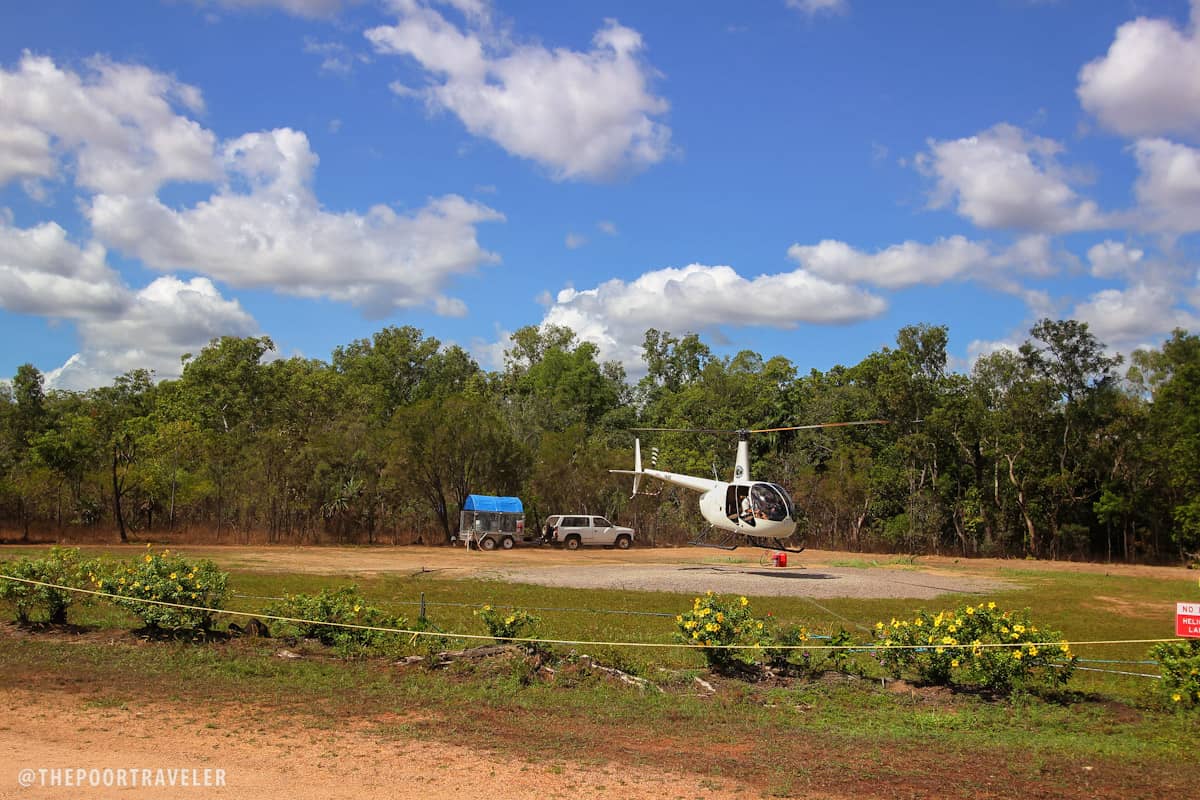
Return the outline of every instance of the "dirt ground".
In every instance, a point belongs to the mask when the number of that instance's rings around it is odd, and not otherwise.
[[[7,754],[0,770],[0,797],[57,800],[127,798],[134,800],[237,798],[304,800],[375,797],[409,799],[453,797],[523,798],[623,798],[653,800],[701,797],[717,800],[760,795],[734,779],[715,781],[649,767],[614,764],[599,766],[547,762],[534,765],[465,745],[434,744],[405,737],[382,737],[372,732],[373,725],[403,723],[382,718],[332,730],[313,726],[313,721],[271,714],[269,720],[258,720],[245,709],[181,709],[176,705],[141,704],[108,708],[87,695],[35,693],[8,688],[0,692],[0,753]],[[197,786],[116,786],[118,769],[124,769],[127,785],[148,768],[154,781],[158,770],[184,770],[197,776]],[[81,786],[51,786],[55,768],[61,782],[67,779],[66,771],[85,770]],[[34,770],[32,785],[23,788],[21,770]],[[105,769],[112,770],[111,786],[105,786]],[[98,770],[96,786],[91,785],[92,769]]]

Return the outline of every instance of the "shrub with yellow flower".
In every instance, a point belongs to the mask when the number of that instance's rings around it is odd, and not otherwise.
[[[140,558],[113,564],[106,570],[100,570],[95,584],[102,591],[119,596],[113,602],[139,616],[148,628],[206,630],[212,627],[215,609],[222,608],[228,576],[209,560],[194,561],[181,554],[171,554],[169,550],[156,551],[149,545]],[[180,606],[143,603],[142,598]]]
[[[402,617],[389,615],[383,610],[369,604],[354,584],[336,589],[325,589],[316,595],[299,594],[287,595],[282,603],[271,606],[267,612],[273,615],[303,620],[298,623],[281,622],[275,625],[277,635],[294,635],[319,641],[334,648],[341,654],[347,656],[360,656],[375,652],[393,652],[402,645],[402,636],[371,628],[408,628],[407,620]],[[365,627],[342,627],[345,624]]]
[[[1152,648],[1150,655],[1159,664],[1161,680],[1156,683],[1161,697],[1168,700],[1171,707],[1182,709],[1200,709],[1200,638],[1183,641],[1161,643]]]
[[[81,588],[92,588],[96,585],[99,568],[97,561],[83,558],[78,548],[53,547],[41,559],[24,558],[14,561],[0,563],[0,571],[10,576],[62,586]],[[66,624],[67,611],[70,606],[90,602],[88,596],[64,590],[13,581],[0,581],[0,599],[13,602],[18,622],[30,622],[32,612],[53,624]]]
[[[889,624],[876,624],[877,656],[884,668],[895,677],[904,677],[928,684],[977,688],[1006,694],[1016,688],[1058,688],[1065,684],[1074,670],[1076,660],[1059,633],[1040,630],[1030,622],[1028,611],[1000,610],[994,601],[953,611],[944,610],[934,614],[921,610],[910,621],[893,619]],[[930,636],[917,636],[918,631],[931,628],[947,630],[948,634],[936,640]],[[1056,643],[1054,647],[1039,646],[1049,642]]]
[[[757,666],[763,654],[761,648],[769,639],[762,622],[754,617],[747,597],[727,598],[708,592],[704,596],[695,598],[691,610],[676,616],[677,639],[699,647],[710,667],[718,672],[727,673],[743,670],[748,666]],[[745,646],[745,649],[729,649],[730,645]]]

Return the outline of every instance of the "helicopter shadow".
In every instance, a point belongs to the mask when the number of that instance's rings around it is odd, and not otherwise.
[[[837,579],[842,576],[824,573],[803,571],[778,571],[727,569],[714,567],[696,566],[694,567],[679,567],[680,571],[707,571],[725,574],[758,576],[775,579],[829,580]]]

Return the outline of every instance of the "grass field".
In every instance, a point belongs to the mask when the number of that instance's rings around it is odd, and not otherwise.
[[[243,639],[199,644],[165,641],[145,642],[130,633],[138,621],[106,602],[72,610],[72,631],[6,628],[0,640],[0,686],[55,694],[68,685],[100,707],[128,707],[149,701],[220,707],[252,702],[260,713],[284,719],[298,714],[330,729],[364,721],[379,740],[504,741],[504,752],[535,763],[588,761],[639,769],[649,764],[703,780],[733,780],[749,796],[966,797],[1184,797],[1200,783],[1200,767],[1194,757],[1199,717],[1160,707],[1151,678],[1111,674],[1113,670],[1155,674],[1147,659],[1148,644],[1076,646],[1089,671],[1075,674],[1065,696],[997,699],[885,682],[868,655],[859,656],[865,677],[839,675],[750,683],[709,675],[695,650],[556,646],[560,657],[574,649],[651,682],[662,691],[640,691],[565,659],[550,672],[513,655],[431,670],[421,665],[397,666],[394,658],[343,660],[315,644]],[[320,574],[249,569],[231,554],[229,609],[260,611],[276,596],[356,583],[372,603],[414,620],[423,594],[429,620],[443,632],[485,633],[473,610],[483,604],[528,609],[541,619],[539,632],[544,638],[615,642],[672,642],[674,615],[690,607],[692,594],[568,589],[509,583],[479,575],[455,578],[424,569],[388,574]],[[985,572],[1020,587],[987,597],[1007,608],[1030,608],[1039,625],[1062,631],[1072,642],[1170,637],[1174,602],[1200,599],[1196,578],[1180,570],[1062,569],[1026,562],[976,564],[965,562],[942,568]],[[946,595],[935,600],[750,597],[755,612],[827,632],[843,626],[864,641],[876,621],[981,599]],[[911,562],[834,556],[845,566],[915,570]],[[284,646],[305,657],[296,660],[275,657]],[[697,689],[696,676],[710,683],[716,692]],[[553,748],[547,748],[547,724],[554,726]]]

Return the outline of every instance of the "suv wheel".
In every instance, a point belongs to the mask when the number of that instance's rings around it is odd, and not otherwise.
[[[571,535],[565,540],[564,545],[567,550],[578,550],[581,545],[580,537],[576,535]]]
[[[627,535],[620,535],[616,540],[615,544],[618,549],[623,550],[628,550],[631,546],[631,538]]]

